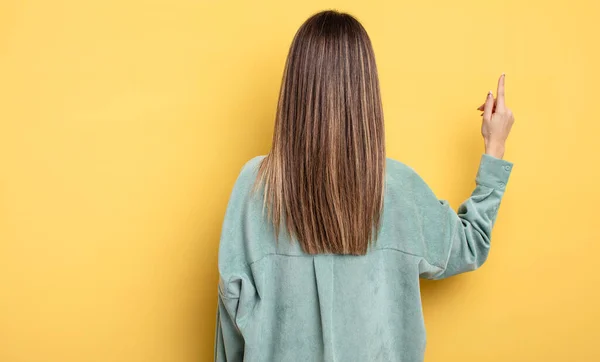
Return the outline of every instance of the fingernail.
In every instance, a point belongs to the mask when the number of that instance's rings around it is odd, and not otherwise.
[[[492,93],[491,89],[488,93],[488,97],[491,97],[492,95]]]

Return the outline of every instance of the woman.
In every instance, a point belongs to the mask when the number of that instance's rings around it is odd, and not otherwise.
[[[253,158],[243,167],[232,192],[222,230],[219,255],[218,311],[214,359],[225,361],[423,361],[425,334],[420,298],[419,278],[438,279],[477,269],[488,257],[491,231],[513,165],[503,160],[504,146],[514,119],[504,100],[504,75],[500,76],[496,100],[490,91],[481,109],[483,113],[482,132],[485,145],[472,195],[454,212],[446,201],[438,199],[420,176],[408,166],[385,157],[383,115],[374,53],[367,33],[358,21],[349,15],[327,10],[311,17],[298,30],[287,58],[278,106],[272,148],[268,155]]]

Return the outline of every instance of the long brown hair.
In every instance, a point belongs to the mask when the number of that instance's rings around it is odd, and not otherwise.
[[[378,77],[372,44],[363,26],[351,15],[334,11],[323,11],[312,16],[299,28],[292,42],[286,62],[277,109],[275,127],[271,151],[261,162],[256,185],[264,184],[264,204],[277,235],[283,222],[291,236],[296,237],[304,251],[310,254],[328,253],[362,255],[367,252],[369,244],[377,238],[383,205],[385,167],[384,124]]]

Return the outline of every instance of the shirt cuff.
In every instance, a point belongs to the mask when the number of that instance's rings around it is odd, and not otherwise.
[[[476,183],[491,188],[501,190],[505,190],[507,184],[513,167],[513,163],[492,156],[487,154],[483,154],[480,163],[476,178]]]

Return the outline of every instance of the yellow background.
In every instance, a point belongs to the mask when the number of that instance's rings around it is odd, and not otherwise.
[[[355,14],[371,34],[379,65],[385,111],[388,155],[414,167],[430,184],[440,198],[449,199],[455,208],[470,193],[482,147],[477,109],[501,72],[507,72],[507,102],[517,116],[505,158],[516,163],[495,230],[490,260],[480,271],[436,283],[423,283],[423,299],[428,337],[427,361],[600,361],[600,279],[597,267],[600,254],[599,208],[600,126],[600,55],[598,46],[600,5],[595,1],[363,1],[247,2],[184,0],[24,1],[2,0],[0,14],[0,362],[101,362],[211,361],[216,300],[218,238],[226,204],[237,173],[247,159],[269,151],[275,108],[285,57],[295,31],[308,16],[321,9],[335,8]]]

